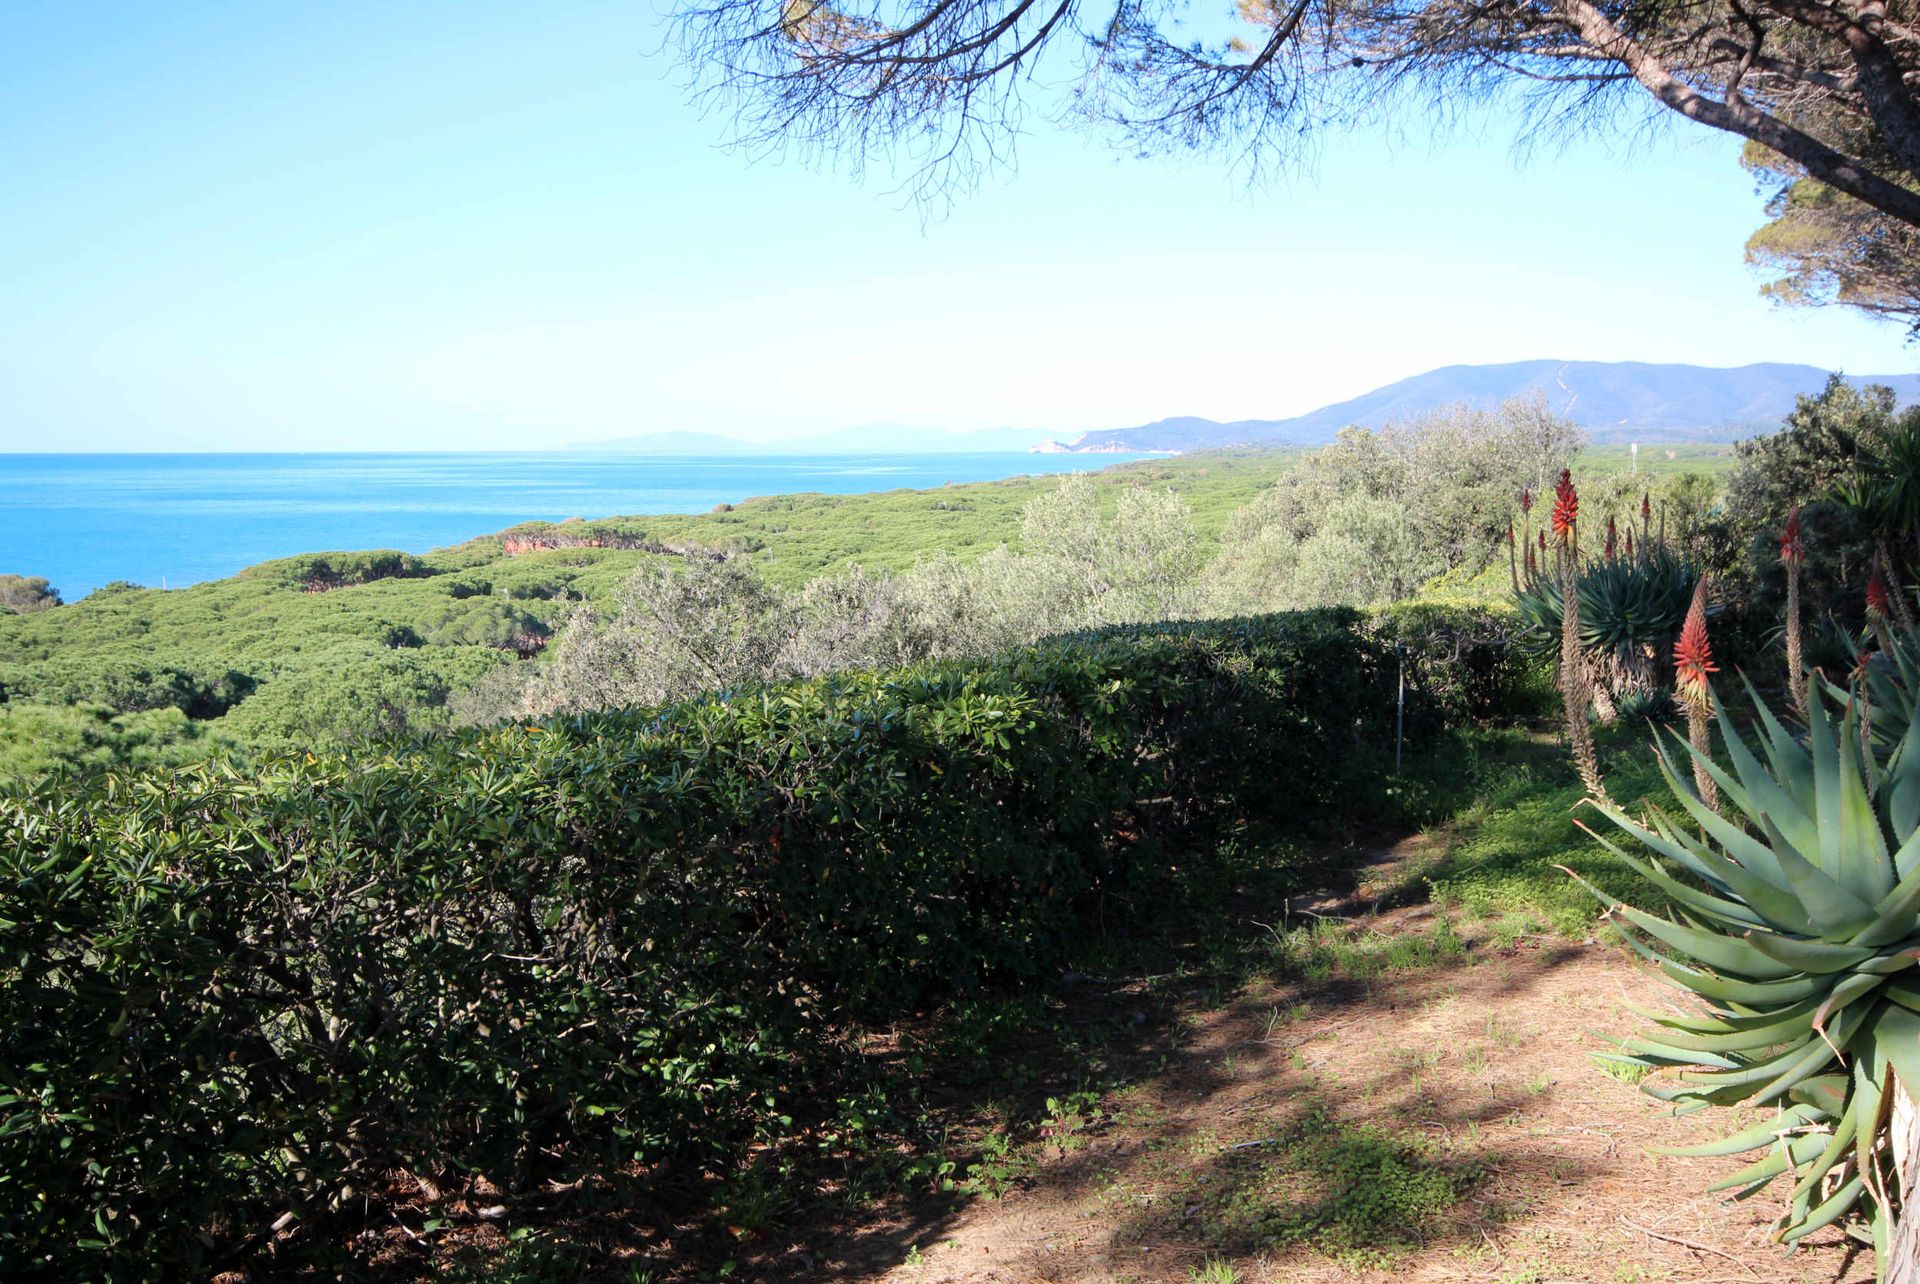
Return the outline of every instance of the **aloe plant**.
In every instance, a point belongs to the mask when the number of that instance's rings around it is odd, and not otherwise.
[[[1894,700],[1875,737],[1861,735],[1862,700],[1810,677],[1805,739],[1793,735],[1748,686],[1757,732],[1757,753],[1708,691],[1729,766],[1670,732],[1657,741],[1661,770],[1687,819],[1654,810],[1640,820],[1603,801],[1593,805],[1635,843],[1626,845],[1595,835],[1612,854],[1665,894],[1675,909],[1666,917],[1634,908],[1588,885],[1632,944],[1670,981],[1701,1000],[1701,1010],[1687,1015],[1642,1011],[1656,1029],[1625,1041],[1603,1058],[1648,1070],[1643,1089],[1683,1113],[1715,1106],[1773,1107],[1772,1116],[1721,1141],[1666,1152],[1699,1157],[1759,1153],[1759,1157],[1712,1187],[1749,1197],[1784,1175],[1794,1182],[1775,1235],[1788,1244],[1844,1219],[1874,1245],[1884,1272],[1892,1248],[1899,1189],[1889,1113],[1897,1094],[1920,1095],[1920,726],[1910,717],[1897,726]],[[1710,807],[1680,762],[1684,755],[1718,788],[1722,812]]]
[[[1700,572],[1692,563],[1663,547],[1642,545],[1636,553],[1612,560],[1594,559],[1579,567],[1575,576],[1581,651],[1598,680],[1592,683],[1598,712],[1609,722],[1622,701],[1665,684],[1664,660],[1681,629]],[[1563,612],[1564,587],[1558,576],[1536,574],[1526,577],[1514,601],[1527,629],[1522,642],[1543,652],[1559,643]]]

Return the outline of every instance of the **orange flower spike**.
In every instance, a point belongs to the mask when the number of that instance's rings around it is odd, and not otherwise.
[[[1709,701],[1708,675],[1718,671],[1718,667],[1713,661],[1706,625],[1706,582],[1703,578],[1697,582],[1692,601],[1674,650],[1676,696],[1684,703],[1700,709],[1707,709]]]
[[[1780,560],[1784,565],[1799,566],[1803,564],[1805,553],[1801,532],[1800,508],[1797,504],[1791,511],[1780,538]]]
[[[1885,581],[1877,568],[1870,577],[1866,589],[1866,605],[1869,616],[1881,619],[1887,618],[1892,612],[1892,604]]]
[[[1575,541],[1577,531],[1578,509],[1577,491],[1571,479],[1570,470],[1563,470],[1556,486],[1556,498],[1551,514],[1551,525],[1557,542],[1570,548]]]

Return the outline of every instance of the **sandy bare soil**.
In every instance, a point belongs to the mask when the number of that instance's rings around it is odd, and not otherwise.
[[[1620,1000],[1659,1005],[1673,993],[1618,949],[1600,943],[1486,936],[1423,903],[1387,910],[1381,891],[1405,882],[1389,861],[1354,898],[1318,901],[1329,939],[1378,952],[1398,941],[1443,942],[1438,954],[1357,979],[1341,973],[1248,988],[1231,1006],[1186,1014],[1184,1034],[1163,1070],[1055,1120],[999,1194],[818,1237],[794,1274],[929,1284],[945,1281],[1493,1281],[1504,1284],[1760,1281],[1870,1281],[1873,1262],[1835,1232],[1792,1254],[1767,1239],[1786,1184],[1739,1205],[1702,1191],[1741,1162],[1657,1158],[1648,1148],[1719,1137],[1750,1117],[1717,1111],[1673,1121],[1660,1105],[1591,1062],[1599,1031],[1632,1028]],[[1417,862],[1418,841],[1389,855]]]

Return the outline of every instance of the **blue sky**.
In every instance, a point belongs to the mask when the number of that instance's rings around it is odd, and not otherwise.
[[[881,422],[963,429],[1017,425],[1055,433],[1193,413],[1222,419],[1292,415],[1441,364],[1547,357],[1736,363],[1783,359],[1876,374],[1915,368],[1900,330],[1834,311],[1781,311],[1760,299],[1739,248],[1762,214],[1731,138],[1675,127],[1625,152],[1592,141],[1519,161],[1508,120],[1434,144],[1357,134],[1329,139],[1313,172],[1253,191],[1227,166],[1205,158],[1138,160],[1043,124],[1021,144],[1019,167],[929,223],[877,174],[865,184],[725,150],[725,121],[690,108],[647,3],[94,4],[8,0],[0,30],[0,449],[526,449],[645,431],[702,430],[763,437]]]

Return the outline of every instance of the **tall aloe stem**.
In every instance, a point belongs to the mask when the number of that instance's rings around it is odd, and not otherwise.
[[[1557,544],[1562,594],[1562,630],[1560,664],[1560,683],[1570,751],[1589,797],[1606,802],[1607,797],[1587,716],[1591,695],[1587,688],[1585,659],[1581,649],[1577,580],[1577,532],[1578,498],[1568,470],[1562,471],[1550,520]]]
[[[1786,626],[1786,655],[1790,704],[1795,716],[1803,722],[1806,716],[1804,689],[1804,651],[1801,621],[1800,590],[1800,568],[1795,564],[1787,569]]]
[[[1911,634],[1917,628],[1912,606],[1904,587],[1898,577],[1887,541],[1883,538],[1877,544],[1881,568],[1886,581],[1895,616],[1902,630]]]
[[[1788,696],[1793,712],[1800,721],[1805,722],[1807,715],[1805,699],[1804,654],[1800,599],[1800,580],[1804,554],[1799,505],[1791,511],[1781,537],[1781,560],[1785,569],[1787,588],[1785,630]]]
[[[1570,750],[1588,795],[1599,801],[1607,798],[1587,714],[1591,698],[1586,679],[1584,658],[1579,645],[1580,628],[1576,574],[1572,554],[1561,552],[1561,575],[1563,606],[1560,681]]]
[[[1715,812],[1719,811],[1718,787],[1707,765],[1710,760],[1710,720],[1713,700],[1708,675],[1716,671],[1706,627],[1706,578],[1704,574],[1696,583],[1693,599],[1674,650],[1676,696],[1687,716],[1690,746],[1694,749],[1693,774],[1697,791],[1702,801]]]

